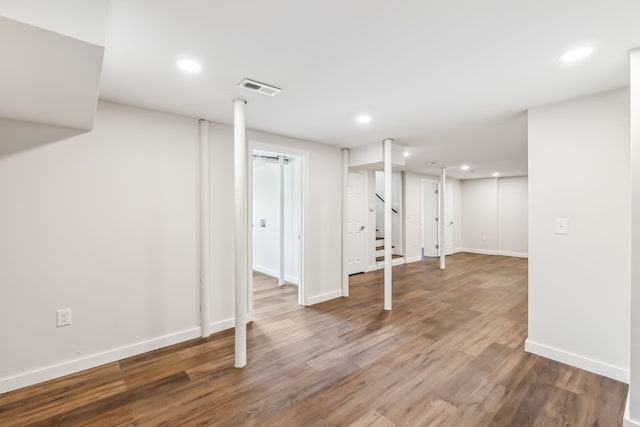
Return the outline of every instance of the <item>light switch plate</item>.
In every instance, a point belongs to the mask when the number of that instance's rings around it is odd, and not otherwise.
[[[564,218],[556,218],[555,231],[556,234],[564,235],[568,235],[568,219]]]
[[[59,309],[61,310],[57,310],[57,327],[59,327],[71,325],[72,318],[70,317],[72,316],[71,309]]]

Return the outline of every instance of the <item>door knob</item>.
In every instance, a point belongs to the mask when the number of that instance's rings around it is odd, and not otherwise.
[[[360,231],[366,230],[364,229],[367,228],[363,225],[360,227]]]

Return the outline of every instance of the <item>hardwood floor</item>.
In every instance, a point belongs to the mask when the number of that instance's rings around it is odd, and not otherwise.
[[[382,311],[382,271],[351,276],[351,296],[302,309],[295,304],[295,290],[290,287],[272,287],[256,280],[256,320],[248,327],[248,367],[233,369],[233,331],[226,331],[206,339],[197,339],[0,396],[0,426],[50,425],[100,425],[323,426],[515,426],[620,426],[627,389],[625,384],[523,352],[523,343],[527,334],[527,261],[523,259],[458,253],[448,258],[448,270],[438,270],[436,259],[394,267],[394,311]]]

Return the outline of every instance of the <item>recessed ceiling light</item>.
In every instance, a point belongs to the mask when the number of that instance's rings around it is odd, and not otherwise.
[[[466,170],[465,171],[470,169],[470,166],[468,165],[463,165],[459,168],[462,170]]]
[[[563,54],[560,59],[564,62],[571,62],[579,60],[587,57],[593,53],[594,49],[591,47],[586,46],[580,48],[574,49]]]
[[[501,176],[500,175],[500,173],[498,172],[494,172],[492,175],[492,176],[497,177]]]
[[[361,115],[357,117],[356,120],[359,123],[368,123],[371,121],[371,117],[367,115]]]
[[[404,157],[409,157],[410,155],[411,154],[407,151],[404,151]]]
[[[202,66],[199,63],[192,60],[186,59],[182,59],[177,62],[178,67],[185,71],[192,72],[194,73],[202,70]]]

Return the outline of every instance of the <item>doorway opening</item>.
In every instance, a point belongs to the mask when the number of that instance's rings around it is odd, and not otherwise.
[[[303,189],[303,155],[255,148],[252,151],[252,176],[251,207],[252,217],[251,244],[252,274],[249,281],[250,297],[249,312],[253,320],[298,309],[303,305]]]
[[[378,269],[384,268],[384,236],[385,232],[384,215],[384,208],[386,203],[391,203],[392,217],[392,265],[404,264],[403,241],[403,181],[401,172],[392,172],[392,196],[390,200],[386,197],[384,187],[384,172],[375,170],[376,224],[375,230],[376,241],[375,245],[376,265]]]

